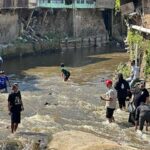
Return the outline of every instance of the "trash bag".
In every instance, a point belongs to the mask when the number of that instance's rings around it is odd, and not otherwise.
[[[136,109],[134,103],[133,102],[129,102],[128,105],[127,110],[128,108],[128,112],[132,113],[135,112]]]

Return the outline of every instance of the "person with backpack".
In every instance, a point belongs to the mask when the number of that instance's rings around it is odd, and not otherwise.
[[[65,66],[62,62],[61,67],[62,77],[63,77],[65,82],[66,81],[68,80],[70,76],[70,72],[66,69],[65,70]]]
[[[126,106],[125,102],[128,95],[128,93],[130,90],[130,88],[128,82],[123,78],[123,74],[121,73],[118,74],[118,79],[116,83],[115,84],[114,88],[115,88],[117,92],[117,96],[119,104],[119,107],[121,110],[126,108]]]

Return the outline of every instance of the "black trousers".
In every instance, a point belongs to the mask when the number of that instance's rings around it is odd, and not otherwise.
[[[135,124],[135,111],[131,113],[129,113],[129,115],[128,122],[133,124],[134,126]]]
[[[125,98],[123,97],[118,97],[119,107],[121,110],[123,106],[124,108],[126,106],[125,102],[126,100],[126,96]]]

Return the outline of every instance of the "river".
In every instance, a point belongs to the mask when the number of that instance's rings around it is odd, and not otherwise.
[[[100,101],[99,96],[106,91],[104,81],[107,79],[112,78],[115,69],[120,62],[125,62],[129,59],[127,53],[108,47],[85,49],[54,51],[53,52],[39,55],[28,56],[28,57],[9,60],[4,60],[4,68],[11,81],[19,83],[20,89],[21,91],[25,109],[22,113],[22,121],[16,134],[12,135],[10,132],[10,116],[8,115],[7,104],[8,93],[0,93],[0,149],[18,149],[31,150],[37,148],[33,148],[33,144],[40,140],[46,145],[55,133],[68,130],[77,130],[91,133],[104,138],[110,139],[120,144],[124,144],[139,149],[149,150],[150,144],[150,132],[146,133],[146,132],[141,136],[134,132],[134,128],[127,122],[128,116],[128,112],[116,110],[115,113],[116,122],[111,124],[107,124],[105,117],[105,103]],[[68,82],[64,82],[62,79],[59,66],[61,62],[64,62],[66,66],[71,72],[71,77]]]

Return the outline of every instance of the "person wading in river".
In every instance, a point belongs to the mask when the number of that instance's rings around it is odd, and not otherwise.
[[[148,100],[147,98],[146,102],[142,102],[140,106],[137,107],[135,117],[135,130],[137,130],[138,129],[138,125],[139,123],[139,130],[142,131],[145,123],[146,121],[146,131],[148,131],[148,125],[150,122],[150,105],[147,104]]]
[[[0,92],[8,92],[7,87],[7,83],[8,83],[10,87],[11,85],[8,77],[6,76],[4,71],[0,71]]]
[[[106,96],[100,96],[101,100],[107,101],[106,102],[106,118],[108,119],[109,123],[113,122],[114,120],[113,114],[116,107],[117,93],[116,92],[112,87],[112,81],[110,80],[106,80],[105,82],[106,84],[106,88],[107,86],[108,90],[105,95]]]
[[[132,89],[133,97],[133,102],[135,107],[135,111],[133,111],[133,112],[129,114],[129,117],[128,122],[133,123],[131,124],[135,125],[135,115],[137,107],[141,105],[140,104],[143,102],[146,103],[144,102],[148,101],[149,97],[149,93],[147,89],[145,87],[145,81],[141,81],[141,82],[136,84],[136,87],[133,91]]]
[[[117,92],[117,96],[119,104],[119,108],[122,110],[123,108],[125,110],[126,107],[125,102],[128,95],[128,91],[130,91],[130,88],[128,82],[123,78],[123,74],[119,73],[118,75],[118,79],[116,83],[115,84],[114,88],[115,88]]]
[[[19,92],[18,83],[17,85],[16,83],[12,85],[12,93],[9,94],[8,99],[8,107],[9,113],[11,117],[11,132],[14,133],[17,129],[19,122],[20,124],[21,118],[21,111],[24,110],[23,105],[23,104],[20,91]]]
[[[68,80],[70,76],[70,72],[64,68],[65,66],[62,62],[61,67],[62,77],[63,77],[65,82],[66,81]]]

